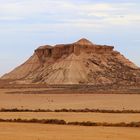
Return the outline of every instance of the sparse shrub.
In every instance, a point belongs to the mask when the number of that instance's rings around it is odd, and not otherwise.
[[[1,112],[78,112],[76,113],[81,112],[85,113],[84,112],[86,113],[87,112],[92,112],[107,113],[140,113],[140,110],[112,110],[98,109],[87,109],[89,108],[81,109],[57,109],[53,110],[47,109],[34,109],[36,110],[28,109],[20,109],[16,108],[10,109],[1,108],[0,111]]]
[[[36,119],[23,119],[19,118],[17,119],[0,119],[0,122],[12,122],[27,123],[36,123],[47,124],[51,124],[66,125],[73,125],[88,126],[99,126],[114,127],[140,127],[140,122],[133,122],[127,123],[123,122],[119,123],[115,123],[99,122],[89,122],[91,121],[83,122],[85,121],[81,122],[67,122],[63,120],[53,119],[40,119],[42,120]]]

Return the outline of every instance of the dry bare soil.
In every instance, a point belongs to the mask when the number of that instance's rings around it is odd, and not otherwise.
[[[22,124],[10,123],[0,123],[0,139],[3,140],[47,140],[139,140],[140,138],[139,129],[135,128],[130,128],[112,127],[93,127],[73,126],[65,126],[61,125],[33,124],[28,124],[20,123]]]
[[[66,121],[67,122],[77,122],[75,121],[81,122],[86,121],[95,122],[99,122],[116,123],[124,122],[129,123],[134,121],[139,122],[140,120],[140,113],[136,114],[130,113],[126,114],[128,113],[85,113],[79,112],[81,113],[67,112],[1,112],[0,114],[0,118],[5,119],[17,119],[19,118],[24,119],[28,119],[28,120],[33,118],[38,119],[56,119],[61,120],[61,119]]]
[[[38,91],[41,89],[32,88],[34,89],[12,89],[0,89],[0,108],[5,108],[10,109],[14,108],[23,109],[52,109],[52,110],[65,108],[68,109],[83,109],[87,108],[92,109],[99,109],[122,110],[126,109],[131,110],[140,110],[140,94],[18,94],[18,91]],[[83,126],[63,125],[45,124],[23,123],[18,123],[0,122],[0,140],[61,140],[140,140],[140,128],[132,127],[134,128],[128,127],[105,127]],[[111,113],[79,112],[0,112],[0,119],[15,119],[19,118],[24,119],[30,119],[34,118],[39,119],[61,119],[70,122],[76,121],[80,122],[85,121],[97,122],[118,123],[123,122],[127,123],[132,122],[140,122],[140,113]],[[16,92],[16,94],[6,94],[9,92]],[[46,90],[44,87],[40,90]]]
[[[76,109],[90,108],[93,109],[111,109],[115,110],[116,109],[121,110],[125,109],[134,110],[140,110],[140,94],[17,94],[7,94],[7,92],[11,91],[25,91],[25,89],[0,89],[0,108],[16,108],[35,109],[60,109],[64,108],[71,109],[69,108]],[[33,91],[37,89],[29,89]]]

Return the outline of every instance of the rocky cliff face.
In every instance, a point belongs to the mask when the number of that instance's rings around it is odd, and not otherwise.
[[[78,56],[79,55],[83,52],[88,53],[108,53],[113,52],[114,47],[113,46],[109,46],[103,45],[105,46],[99,45],[95,45],[91,43],[91,42],[86,39],[82,39],[72,44],[65,44],[57,45],[53,47],[54,46],[47,46],[49,45],[39,47],[39,48],[35,50],[35,52],[42,63],[44,63],[46,60],[47,59],[51,57],[55,59],[58,59],[64,55],[69,55],[73,53],[74,54]]]
[[[127,84],[131,85],[135,84],[140,83],[140,69],[130,61],[123,56],[119,52],[115,51],[113,46],[102,45],[98,45],[94,44],[86,39],[82,39],[78,41],[71,44],[61,44],[53,46],[45,45],[40,47],[36,49],[32,57],[23,64],[11,72],[3,76],[2,79],[13,79],[19,82],[23,83],[37,83],[58,84],[91,84],[95,85],[114,84]]]

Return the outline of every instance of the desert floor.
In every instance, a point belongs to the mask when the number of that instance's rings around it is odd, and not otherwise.
[[[1,112],[0,114],[0,118],[5,119],[19,119],[17,118],[26,119],[33,119],[31,118],[40,119],[57,119],[61,120],[61,119],[66,121],[67,122],[72,122],[77,121],[81,122],[83,121],[100,122],[116,123],[125,122],[127,123],[135,121],[138,122],[140,121],[140,113],[136,114],[130,113],[83,113],[63,112]]]
[[[121,110],[125,109],[134,110],[140,110],[140,94],[17,94],[7,94],[7,92],[12,91],[16,91],[17,92],[22,90],[25,91],[26,89],[0,89],[0,108],[5,108],[9,109],[13,108],[24,109],[64,109],[62,108],[71,109],[83,109],[87,108],[92,109],[100,109]],[[83,126],[61,125],[46,124],[22,123],[16,123],[0,122],[0,140],[60,140],[140,140],[140,128],[122,127],[105,127]],[[81,121],[104,122],[114,123],[127,122],[140,122],[140,113],[104,113],[70,112],[0,112],[0,118],[5,119],[14,119],[18,118],[25,119],[30,119],[34,118],[39,119],[62,119],[66,121],[76,121],[83,122]],[[39,91],[39,89],[27,89],[32,91]]]
[[[125,109],[134,110],[140,110],[140,94],[94,94],[7,94],[7,92],[12,91],[17,91],[17,89],[13,90],[14,89],[4,89],[6,90],[1,89],[0,92],[0,108],[15,108],[34,109],[60,109],[64,108],[71,109],[69,108],[76,109],[82,109],[86,108],[93,109],[112,109],[117,110],[115,109],[121,110]],[[20,91],[22,90],[24,89],[20,89]]]
[[[74,126],[69,126],[57,125],[37,124],[11,123],[0,123],[0,140],[139,140],[140,138],[140,130],[137,128],[129,128],[111,127],[94,127]]]

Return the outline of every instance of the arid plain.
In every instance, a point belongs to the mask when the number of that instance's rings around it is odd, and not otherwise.
[[[65,93],[57,94],[50,94],[46,92],[47,88],[10,88],[6,89],[1,87],[0,92],[0,109],[7,109],[11,110],[16,108],[20,111],[4,111],[0,112],[0,119],[25,119],[29,120],[34,118],[39,120],[46,119],[53,119],[64,120],[67,122],[86,122],[88,121],[93,122],[120,123],[122,122],[127,123],[136,122],[140,122],[140,113],[131,113],[132,110],[140,111],[140,94],[97,94],[93,93],[89,94],[63,94]],[[65,139],[70,140],[103,140],[109,140],[107,139],[114,140],[139,140],[140,138],[139,127],[117,127],[95,126],[75,126],[71,125],[49,124],[28,123],[10,122],[0,122],[0,139],[9,140],[17,140],[15,139],[24,140],[61,140]],[[130,112],[119,113],[95,112],[55,112],[54,110],[65,109],[84,109],[86,108],[90,109],[109,110],[129,110]],[[32,94],[28,93],[24,94],[25,91],[45,91],[41,94]],[[39,109],[49,110],[47,109],[53,110],[52,112],[32,112],[33,110],[37,110]],[[28,109],[32,111],[23,112],[23,109]]]

